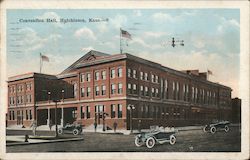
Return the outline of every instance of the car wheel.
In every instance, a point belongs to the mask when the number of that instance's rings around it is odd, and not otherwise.
[[[205,126],[204,128],[203,126],[203,131],[206,132],[207,132],[206,128],[207,130],[207,126]]]
[[[225,132],[228,132],[229,130],[229,128],[226,124],[225,128]]]
[[[79,130],[78,129],[74,129],[73,131],[73,135],[78,135],[79,134]]]
[[[170,144],[173,145],[176,143],[176,137],[173,135],[171,135],[170,138]]]
[[[216,128],[215,127],[211,127],[210,131],[213,135],[216,131]]]
[[[146,142],[146,146],[149,148],[153,148],[155,144],[155,139],[153,137],[149,137]]]
[[[137,147],[141,147],[143,144],[143,142],[141,138],[137,137],[135,139],[135,144]]]
[[[59,129],[58,132],[58,134],[61,134],[59,135],[63,134],[63,129]]]

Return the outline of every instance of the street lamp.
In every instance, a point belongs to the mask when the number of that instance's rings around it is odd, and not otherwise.
[[[50,99],[51,93],[49,90],[48,95],[48,101],[50,104]]]
[[[62,101],[64,101],[64,92],[65,92],[63,88],[61,92],[62,92]]]
[[[52,101],[55,102],[55,125],[56,129],[55,136],[58,137],[58,132],[57,119],[57,103],[61,101],[59,99],[56,99]]]
[[[135,108],[134,105],[129,104],[127,108],[130,112],[130,132],[133,133],[132,122],[132,110],[136,109]]]

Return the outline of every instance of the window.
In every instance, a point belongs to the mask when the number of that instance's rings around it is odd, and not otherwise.
[[[153,98],[155,95],[155,89],[153,88],[151,88],[151,93]]]
[[[102,93],[100,94],[105,95],[106,93],[106,86],[104,85],[102,85]]]
[[[132,91],[131,88],[132,90],[131,86],[131,85],[132,84],[128,83],[128,94],[129,92],[131,95]]]
[[[145,72],[144,77],[147,82],[149,80],[148,77],[148,73],[146,73]]]
[[[32,118],[32,110],[29,110],[29,117],[31,121]]]
[[[12,111],[12,120],[15,120],[15,111]]]
[[[122,105],[120,104],[118,104],[118,118],[122,118]]]
[[[133,84],[133,89],[135,95],[137,92],[137,85],[135,84]]]
[[[77,83],[74,83],[73,86],[73,96],[76,97],[77,95]]]
[[[115,78],[115,69],[111,69],[110,77],[113,78]]]
[[[28,114],[28,110],[26,110],[26,120],[28,120],[29,115]]]
[[[155,77],[152,73],[151,78],[151,82],[155,82]]]
[[[86,81],[89,82],[91,81],[91,74],[89,73],[87,73],[87,75],[86,79],[87,77]]]
[[[155,82],[158,83],[158,76],[155,76]]]
[[[84,97],[85,95],[85,89],[83,88],[81,88],[81,97]]]
[[[158,88],[155,89],[156,95],[156,97],[159,97],[159,92]]]
[[[115,84],[111,84],[111,94],[115,94],[116,89]]]
[[[168,80],[165,80],[165,98],[168,99]]]
[[[32,99],[31,101],[31,95],[26,95],[26,101],[27,103],[31,103]]]
[[[144,77],[143,76],[143,72],[141,70],[140,74],[140,78],[142,81]]]
[[[13,120],[12,119],[11,111],[9,111],[8,117],[9,115],[9,120]]]
[[[72,116],[73,118],[77,118],[77,110],[72,110]]]
[[[129,67],[127,71],[129,71],[127,73],[129,78],[130,76],[131,78],[131,68],[130,70]]]
[[[111,104],[111,118],[115,118],[115,104]]]
[[[95,95],[98,96],[99,94],[99,86],[95,86]]]
[[[80,74],[80,81],[81,83],[85,81],[85,75],[84,74]]]
[[[102,79],[105,80],[106,78],[106,71],[102,71],[101,73],[102,75]]]
[[[26,85],[26,89],[27,91],[31,90],[31,83],[27,83]]]
[[[179,97],[179,82],[176,82],[176,91],[177,89],[176,94],[176,98],[178,101]]]
[[[183,84],[183,100],[186,101],[186,86],[187,85]]]
[[[86,106],[86,118],[89,119],[90,117],[90,107],[88,106]]]
[[[89,87],[87,87],[87,97],[89,97],[91,93],[91,88]]]
[[[118,68],[118,77],[122,77],[122,68]]]
[[[142,86],[140,86],[140,89],[141,95],[144,95],[144,89],[143,91],[144,87]]]
[[[195,90],[193,86],[192,88],[192,101],[194,101],[194,100],[195,92],[194,94]]]
[[[137,71],[135,70],[133,70],[133,78],[137,78]]]
[[[118,94],[122,94],[122,83],[118,83]]]
[[[95,80],[99,80],[100,76],[99,78],[99,72],[95,72]]]
[[[85,111],[84,108],[85,110],[84,106],[81,106],[81,119],[84,119],[85,117]]]
[[[149,96],[148,88],[149,87],[145,86],[145,96]]]

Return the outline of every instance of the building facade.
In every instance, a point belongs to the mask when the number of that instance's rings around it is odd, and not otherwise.
[[[50,123],[55,124],[56,120],[58,124],[75,123],[80,123],[87,127],[96,123],[112,129],[115,121],[118,125],[118,128],[130,129],[131,127],[136,128],[148,128],[152,125],[173,126],[195,125],[207,123],[214,119],[221,120],[229,120],[231,117],[231,88],[220,84],[211,82],[207,80],[206,73],[201,73],[197,70],[178,71],[165,67],[160,64],[126,53],[122,54],[110,55],[95,51],[90,51],[58,75],[49,75],[38,73],[32,73],[10,77],[8,81],[8,98],[9,104],[8,106],[7,125],[20,125],[29,126],[33,121],[37,121],[37,125],[47,125]]]

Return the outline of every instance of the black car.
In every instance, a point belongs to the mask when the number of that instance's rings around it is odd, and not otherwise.
[[[203,127],[203,131],[205,132],[209,132],[210,131],[213,135],[216,131],[221,130],[225,130],[223,131],[228,132],[229,130],[229,126],[230,122],[228,121],[222,121],[220,122],[208,124]]]
[[[162,144],[168,142],[172,145],[174,145],[176,141],[175,133],[177,133],[174,131],[168,132],[157,130],[156,131],[152,131],[147,133],[142,133],[138,134],[135,138],[135,145],[138,147],[140,147],[144,145],[145,143],[148,148],[153,148],[156,143]]]
[[[82,125],[74,124],[66,124],[65,126],[58,129],[58,134],[71,133],[74,135],[79,135],[82,131]]]

